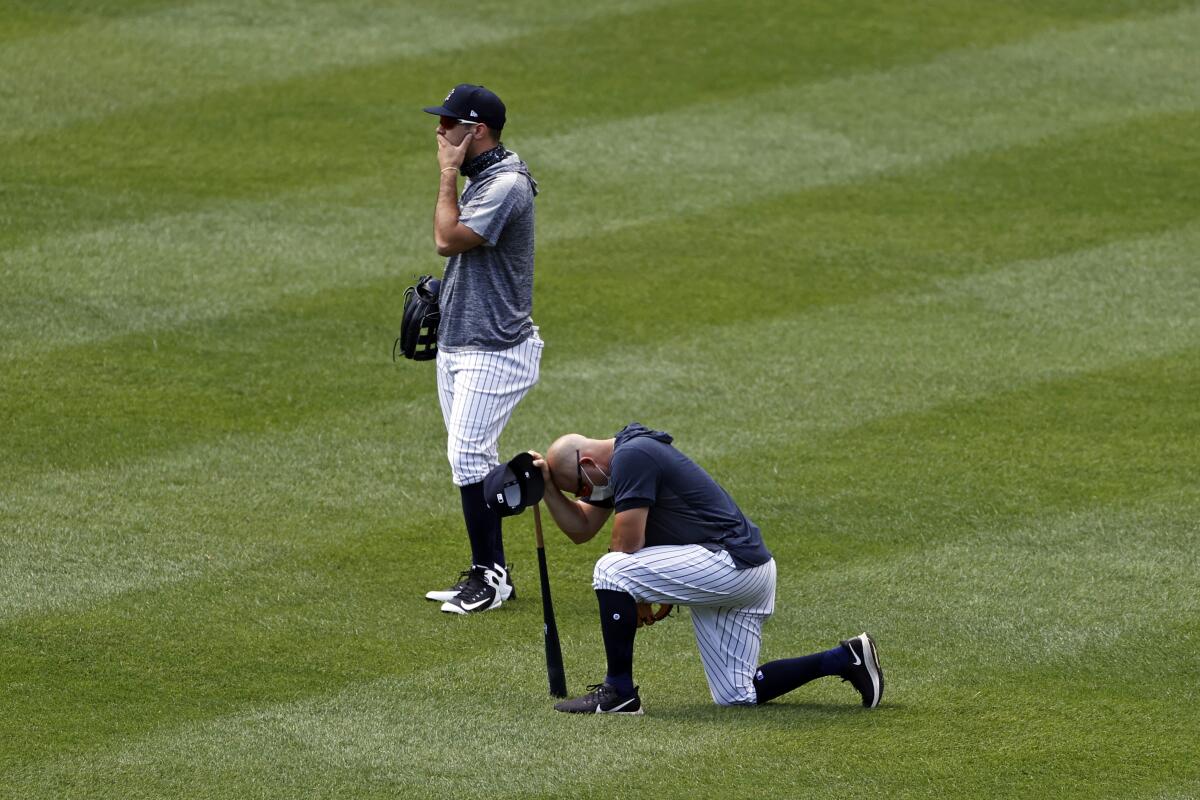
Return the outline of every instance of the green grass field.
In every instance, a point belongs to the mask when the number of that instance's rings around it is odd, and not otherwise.
[[[0,18],[0,798],[622,798],[1029,797],[1179,800],[1200,795],[1200,5],[1162,0],[1056,0],[805,3],[704,0],[301,2],[297,0],[7,0]],[[756,710],[712,705],[686,616],[640,633],[635,667],[648,714],[636,720],[556,715],[546,690],[531,514],[505,525],[521,599],[487,615],[451,619],[422,598],[467,565],[457,493],[450,483],[432,365],[390,361],[403,290],[417,273],[439,271],[430,228],[437,176],[432,118],[419,112],[461,81],[484,82],[509,102],[507,142],[540,179],[535,318],[547,343],[540,382],[506,429],[501,454],[541,447],[568,429],[606,437],[632,419],[671,431],[760,524],[780,566],[776,614],[766,627],[763,660],[810,653],[866,629],[877,638],[889,686],[882,707],[864,712],[849,686],[827,678]],[[603,677],[603,654],[589,578],[607,535],[580,547],[546,532],[571,692]]]

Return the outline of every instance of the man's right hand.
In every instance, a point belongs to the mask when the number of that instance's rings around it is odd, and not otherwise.
[[[457,145],[452,145],[443,132],[436,133],[437,140],[439,168],[445,170],[460,168],[464,161],[472,139],[470,136],[464,136],[463,140]]]
[[[543,455],[533,450],[529,450],[528,453],[534,458],[533,465],[541,470],[544,481],[547,485],[557,488],[553,480],[549,466]]]

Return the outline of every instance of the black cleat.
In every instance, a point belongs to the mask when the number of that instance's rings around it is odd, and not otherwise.
[[[444,590],[436,590],[427,592],[425,596],[428,600],[444,603],[452,600],[466,588],[471,574],[471,569],[459,573],[459,581],[453,586]],[[495,565],[494,569],[502,574],[504,578],[500,593],[502,601],[516,600],[515,588],[511,580],[511,564],[505,569]]]
[[[495,570],[476,565],[469,571],[464,588],[456,596],[442,604],[440,611],[462,615],[481,612],[497,608],[502,604],[503,600],[500,588],[503,582],[503,576]]]
[[[862,705],[867,708],[875,708],[882,699],[884,688],[884,676],[879,664],[877,648],[871,636],[865,632],[849,640],[842,640],[840,644],[848,649],[852,660],[850,665],[840,676],[845,681],[849,681],[862,696]]]
[[[554,706],[555,710],[566,713],[589,714],[610,714],[643,715],[643,709],[637,687],[635,687],[632,695],[626,696],[620,695],[617,689],[606,683],[588,686],[589,693],[580,697],[559,702]]]

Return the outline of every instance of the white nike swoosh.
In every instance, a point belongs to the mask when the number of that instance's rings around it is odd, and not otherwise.
[[[848,647],[854,659],[854,663],[851,665],[859,666],[863,663],[861,659],[855,652],[852,647]]]
[[[630,698],[630,699],[619,705],[609,709],[601,709],[597,706],[597,713],[613,713],[617,712],[634,702],[637,698]]]
[[[472,611],[485,604],[492,602],[491,599],[485,599],[474,603],[468,603],[464,602],[460,603],[460,607],[467,611]]]

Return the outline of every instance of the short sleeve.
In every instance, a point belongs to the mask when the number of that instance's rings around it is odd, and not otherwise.
[[[612,477],[614,488],[614,507],[618,512],[633,508],[651,507],[657,501],[662,469],[655,458],[643,450],[638,442],[633,442],[619,449],[614,455],[612,466]]]
[[[504,173],[489,180],[476,191],[461,208],[459,214],[459,221],[484,239],[489,246],[495,245],[508,221],[522,204],[522,195],[519,183],[524,178],[518,173]]]

